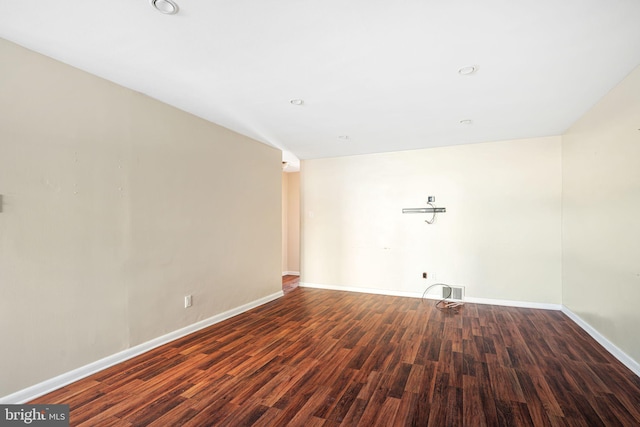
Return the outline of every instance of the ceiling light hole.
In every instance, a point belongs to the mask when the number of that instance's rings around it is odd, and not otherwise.
[[[172,0],[150,0],[153,7],[161,13],[170,15],[178,13],[179,9],[178,5]]]
[[[465,76],[474,74],[477,71],[478,67],[474,65],[470,65],[472,66],[465,66],[459,69],[458,72],[460,75],[464,75]]]
[[[304,100],[300,99],[294,99],[290,100],[290,102],[292,105],[301,106],[304,104]]]

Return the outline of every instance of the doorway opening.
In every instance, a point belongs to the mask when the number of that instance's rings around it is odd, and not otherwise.
[[[291,172],[283,171],[282,174],[282,266],[283,290],[286,294],[298,286],[300,277],[300,171]]]

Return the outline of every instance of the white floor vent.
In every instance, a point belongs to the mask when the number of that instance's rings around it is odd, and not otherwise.
[[[464,301],[464,286],[456,286],[446,285],[442,287],[442,298],[447,300],[456,301]]]

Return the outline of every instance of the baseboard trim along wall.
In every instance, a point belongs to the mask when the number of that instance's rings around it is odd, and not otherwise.
[[[484,298],[466,297],[465,295],[464,301],[471,303],[505,306],[513,307],[526,308],[542,309],[551,310],[562,310],[562,304],[540,303],[536,302],[518,301],[509,300],[493,299]]]
[[[0,398],[0,404],[22,404],[86,377],[149,351],[160,346],[230,318],[283,296],[284,292],[280,291],[275,293],[187,326],[183,328],[130,348],[42,382]]]
[[[578,316],[569,310],[566,306],[559,304],[553,304],[530,302],[503,300],[469,297],[465,297],[465,302],[516,307],[555,310],[561,311],[591,336],[617,359],[626,366],[638,376],[640,376],[640,364],[630,357]],[[312,288],[332,290],[375,294],[417,298],[422,298],[422,293],[375,289],[369,288],[348,287],[300,282],[299,286]],[[425,297],[431,299],[439,299],[436,295],[426,295]]]
[[[286,271],[282,273],[282,277],[283,276],[289,275],[300,276],[300,272],[298,271]]]
[[[423,292],[414,292],[402,291],[386,290],[370,288],[348,287],[300,282],[299,286],[312,288],[332,290],[354,292],[395,296],[417,298],[423,298]],[[464,302],[483,304],[507,306],[516,307],[555,310],[562,310],[562,304],[555,304],[517,301],[493,299],[469,297],[464,296]],[[441,299],[438,295],[428,294],[424,298],[433,299]]]
[[[585,321],[565,306],[563,306],[561,311],[565,314],[600,344],[610,353],[637,375],[640,377],[640,364],[633,359],[611,342]]]
[[[416,298],[422,298],[422,293],[403,291],[387,290],[372,288],[349,287],[332,285],[319,284],[304,282],[300,282],[298,286],[303,287],[331,290],[340,291],[373,294],[394,296]],[[431,297],[431,295],[427,295],[427,297]]]

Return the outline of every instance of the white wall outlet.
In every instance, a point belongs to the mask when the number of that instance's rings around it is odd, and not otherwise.
[[[184,307],[187,308],[191,307],[192,305],[192,295],[188,295],[184,297]]]

